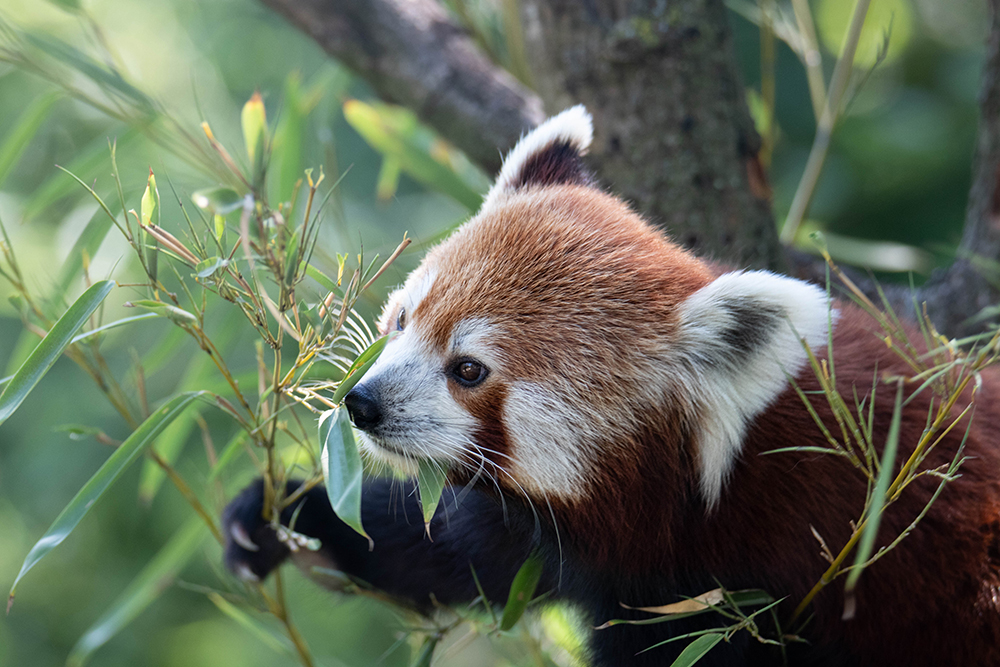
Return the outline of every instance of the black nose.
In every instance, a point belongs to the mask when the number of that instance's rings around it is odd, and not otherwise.
[[[343,401],[355,426],[362,430],[368,430],[376,426],[381,422],[383,417],[379,402],[373,393],[362,384],[358,384],[344,397]]]

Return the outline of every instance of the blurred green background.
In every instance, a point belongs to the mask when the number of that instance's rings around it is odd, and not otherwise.
[[[100,39],[140,89],[157,100],[192,133],[204,119],[231,152],[241,145],[239,110],[256,89],[261,91],[271,120],[296,112],[307,113],[299,143],[303,167],[324,165],[330,182],[344,174],[328,209],[316,261],[332,267],[336,251],[389,254],[406,230],[416,243],[378,283],[361,309],[370,319],[386,291],[415,266],[427,244],[469,215],[468,199],[424,186],[403,172],[396,183],[382,156],[344,118],[343,101],[372,98],[367,86],[331,61],[307,38],[253,0],[81,0],[100,31],[88,29],[88,19],[53,2],[0,0],[0,19],[32,34],[55,36],[88,53],[100,53]],[[878,249],[886,263],[921,269],[949,263],[962,228],[977,123],[977,98],[987,20],[986,2],[971,0],[874,0],[858,60],[871,62],[883,29],[892,24],[889,54],[856,96],[837,131],[809,216],[809,225],[848,238],[891,241],[905,246]],[[51,295],[68,252],[98,210],[90,196],[54,165],[65,165],[114,202],[107,140],[114,138],[127,202],[137,208],[150,165],[158,175],[165,227],[176,229],[182,220],[167,179],[186,203],[192,190],[216,184],[143,134],[18,67],[0,62],[0,146],[33,114],[42,121],[12,169],[0,178],[0,213],[32,291]],[[189,516],[189,508],[169,484],[149,502],[139,501],[141,466],[134,466],[68,539],[23,580],[11,615],[0,620],[0,667],[63,665],[73,645]],[[63,358],[0,432],[0,584],[10,585],[35,540],[109,454],[106,446],[59,428],[65,425],[91,425],[120,440],[129,432],[87,376]],[[175,586],[91,658],[96,665],[298,664],[219,612],[196,585],[224,588],[233,584],[219,571],[220,551],[207,539],[180,577],[190,585]],[[394,646],[403,626],[390,608],[370,600],[331,595],[290,572],[291,610],[321,665],[408,665],[409,646]],[[779,42],[776,65],[778,136],[771,169],[776,217],[783,220],[811,145],[815,125],[803,68],[789,49]],[[196,348],[163,319],[118,330],[102,346],[116,376],[128,377],[132,352],[147,360],[147,383],[151,402],[167,395],[198,370]],[[16,307],[0,301],[0,379],[15,372],[27,349]],[[738,12],[731,13],[737,52],[747,87],[760,89],[759,30]],[[828,73],[852,4],[841,0],[813,1]],[[470,647],[444,657],[440,665],[522,664],[519,649],[478,639]],[[112,275],[123,282],[136,268],[114,231],[90,260],[89,273],[95,279]],[[205,455],[193,431],[177,469],[196,484],[206,479]],[[253,339],[220,321],[212,324],[235,356],[253,364]],[[479,1],[474,13],[486,30],[501,31],[500,9],[490,0]],[[458,160],[455,164],[468,191],[483,191],[486,179]],[[232,470],[225,484],[231,494],[255,474],[246,461]],[[230,434],[224,418],[203,410],[220,447]],[[122,288],[108,302],[109,309],[136,295]],[[70,83],[87,92],[90,82],[76,74]],[[70,291],[70,302],[83,286],[78,279]],[[0,291],[6,297],[11,287],[0,279]]]

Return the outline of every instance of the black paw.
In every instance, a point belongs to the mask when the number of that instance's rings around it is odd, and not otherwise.
[[[291,552],[286,543],[280,540],[273,526],[262,517],[263,505],[263,481],[258,479],[232,500],[223,512],[222,527],[226,541],[224,559],[227,568],[242,579],[250,581],[261,581],[273,570],[288,558]]]

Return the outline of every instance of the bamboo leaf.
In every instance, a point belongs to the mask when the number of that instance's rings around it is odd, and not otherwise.
[[[134,461],[177,416],[194,400],[206,392],[192,392],[175,396],[151,415],[119,446],[62,511],[45,534],[28,553],[9,593],[8,612],[15,596],[16,586],[29,570],[67,537],[89,511],[94,504]]]
[[[266,142],[267,127],[265,109],[261,95],[259,91],[255,91],[249,100],[244,105],[241,114],[241,123],[247,154],[251,163],[255,163],[255,158],[261,143]]]
[[[447,480],[447,473],[443,464],[430,459],[421,459],[418,467],[417,481],[419,496],[427,537],[431,539],[430,528],[430,523],[436,511]]]
[[[420,650],[415,657],[411,664],[411,667],[430,667],[433,659],[435,650],[439,643],[441,638],[440,634],[431,634],[426,636]]]
[[[101,281],[88,288],[61,317],[18,370],[11,381],[0,394],[0,425],[8,419],[51,367],[71,342],[77,331],[95,311],[111,291],[114,285],[113,281]]]
[[[163,460],[172,465],[176,463],[195,426],[195,416],[197,412],[192,405],[171,424],[165,429],[154,445],[154,449]],[[138,488],[139,499],[147,505],[151,504],[166,478],[166,472],[151,457],[143,461]]]
[[[670,667],[689,667],[695,664],[719,643],[723,640],[724,635],[720,633],[705,634],[697,638],[688,645],[671,665]]]
[[[393,198],[397,192],[402,166],[399,159],[391,155],[386,155],[384,159],[377,178],[376,189],[376,196],[381,201],[387,201]]]
[[[142,225],[146,226],[152,223],[152,218],[155,211],[158,207],[159,199],[155,178],[152,169],[150,169],[147,182],[147,186],[141,199],[140,210]]]
[[[394,332],[380,338],[375,341],[358,356],[352,364],[331,399],[333,403],[340,404],[343,399],[373,365],[386,346],[387,342],[399,332]]]
[[[67,661],[67,667],[82,667],[88,660],[93,652],[110,640],[161,595],[194,554],[207,534],[205,524],[196,515],[188,520],[142,570],[98,620],[87,630],[74,646]]]
[[[506,605],[503,611],[500,623],[500,631],[510,630],[523,615],[534,594],[542,574],[543,562],[540,556],[533,553],[519,569],[513,580]]]
[[[49,94],[38,98],[26,108],[17,121],[5,140],[0,146],[0,185],[2,185],[10,171],[23,154],[27,146],[37,133],[41,125],[48,116],[53,104],[59,97],[54,94]]]
[[[310,276],[329,292],[337,292],[337,284],[318,269],[310,264],[306,264],[306,274]]]
[[[280,162],[278,170],[278,201],[289,201],[295,190],[295,184],[303,175],[303,143],[305,118],[303,112],[303,104],[298,73],[293,72],[286,78],[284,100],[281,121],[276,132],[275,143]]]
[[[369,540],[369,549],[373,548],[374,543],[363,529],[361,518],[361,496],[363,476],[363,469],[352,428],[346,409],[342,407],[335,410],[326,412],[320,420],[320,439],[323,444],[321,460],[326,484],[327,493],[334,511],[342,521]]]
[[[482,201],[482,194],[457,173],[440,150],[436,151],[433,137],[419,126],[414,115],[407,110],[387,105],[371,105],[355,100],[348,100],[343,107],[344,117],[353,128],[378,152],[397,161],[399,167],[416,180],[451,196],[471,210],[477,210]]]
[[[894,409],[880,465],[880,469],[873,493],[871,503],[859,543],[853,568],[849,572],[845,586],[845,618],[853,618],[853,592],[864,568],[860,566],[870,558],[874,545],[886,500],[886,495],[890,484],[895,474],[895,461],[898,445],[902,414],[903,380],[898,380]]]

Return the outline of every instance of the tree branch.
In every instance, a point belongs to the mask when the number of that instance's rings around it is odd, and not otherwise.
[[[522,133],[540,123],[545,117],[541,100],[507,72],[487,59],[464,30],[451,21],[444,9],[433,0],[262,0],[316,40],[327,52],[366,79],[382,98],[413,109],[418,116],[490,173],[498,170],[502,153],[510,149]]]

